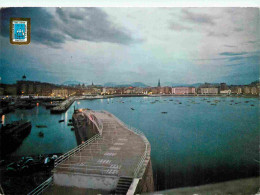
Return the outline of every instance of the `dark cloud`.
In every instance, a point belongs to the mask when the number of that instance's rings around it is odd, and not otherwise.
[[[243,55],[247,54],[247,52],[221,52],[223,53],[219,53],[219,55],[230,56],[234,56]]]
[[[187,27],[183,25],[172,22],[171,24],[170,22],[169,28],[172,30],[178,31],[182,31],[187,30],[185,31],[189,31],[193,30],[189,27]]]
[[[229,58],[229,61],[235,61],[244,59],[244,57],[236,56],[237,57],[233,57]]]
[[[125,29],[118,27],[114,24],[110,22],[106,13],[101,10],[97,8],[57,8],[56,11],[59,17],[61,23],[60,27],[63,32],[68,35],[74,39],[84,40],[96,42],[107,42],[123,44],[128,44],[135,41],[133,39]]]
[[[195,23],[200,24],[215,25],[214,18],[214,17],[207,14],[196,13],[190,12],[190,11],[186,9],[182,9],[183,16],[183,20],[184,19],[191,22]]]
[[[259,66],[260,56],[258,55],[253,55],[251,56],[244,57],[240,56],[237,56],[229,58],[229,62],[230,61],[245,60],[249,62],[254,64],[258,64]]]
[[[132,38],[127,30],[117,26],[109,20],[107,14],[100,9],[96,8],[57,8],[54,15],[51,14],[43,8],[5,8],[0,10],[1,24],[1,35],[5,37],[9,37],[9,22],[11,17],[20,17],[31,18],[31,38],[32,42],[36,42],[53,47],[58,47],[68,39],[74,39],[85,40],[95,42],[107,42],[121,44],[129,44],[137,41]],[[49,8],[50,10],[56,8]]]
[[[228,37],[228,34],[224,33],[217,33],[215,32],[211,31],[207,33],[208,36],[217,37]]]
[[[245,63],[238,63],[234,64],[228,64],[225,66],[238,66],[245,65]]]

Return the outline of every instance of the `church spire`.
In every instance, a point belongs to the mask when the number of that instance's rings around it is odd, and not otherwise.
[[[158,87],[161,87],[160,82],[160,78],[158,81]]]

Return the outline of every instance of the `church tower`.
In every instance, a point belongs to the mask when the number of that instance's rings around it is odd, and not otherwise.
[[[160,78],[158,81],[158,87],[161,87],[160,82]]]

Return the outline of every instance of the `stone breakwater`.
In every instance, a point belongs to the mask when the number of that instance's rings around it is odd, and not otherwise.
[[[55,107],[51,109],[51,113],[55,114],[56,113],[62,113],[66,111],[67,111],[68,108],[72,105],[75,100],[75,97],[69,97],[68,99],[62,102],[62,103]]]

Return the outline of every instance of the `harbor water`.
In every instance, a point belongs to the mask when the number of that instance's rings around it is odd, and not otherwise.
[[[257,176],[259,169],[259,99],[255,98],[219,97],[135,97],[121,98],[120,97],[107,99],[85,100],[75,101],[66,113],[51,115],[50,112],[40,105],[31,110],[17,110],[2,117],[2,122],[7,123],[21,119],[26,119],[32,121],[32,129],[30,134],[16,151],[11,154],[15,156],[44,154],[49,153],[63,153],[73,148],[77,145],[75,135],[70,126],[67,125],[72,116],[74,108],[87,108],[95,110],[106,110],[110,112],[126,123],[143,131],[151,144],[152,151],[151,155],[155,185],[155,189],[159,190],[185,186],[191,186],[247,177]],[[48,128],[37,128],[36,125],[46,125]],[[43,137],[38,136],[40,131],[44,133]],[[65,121],[59,123],[59,120]]]

